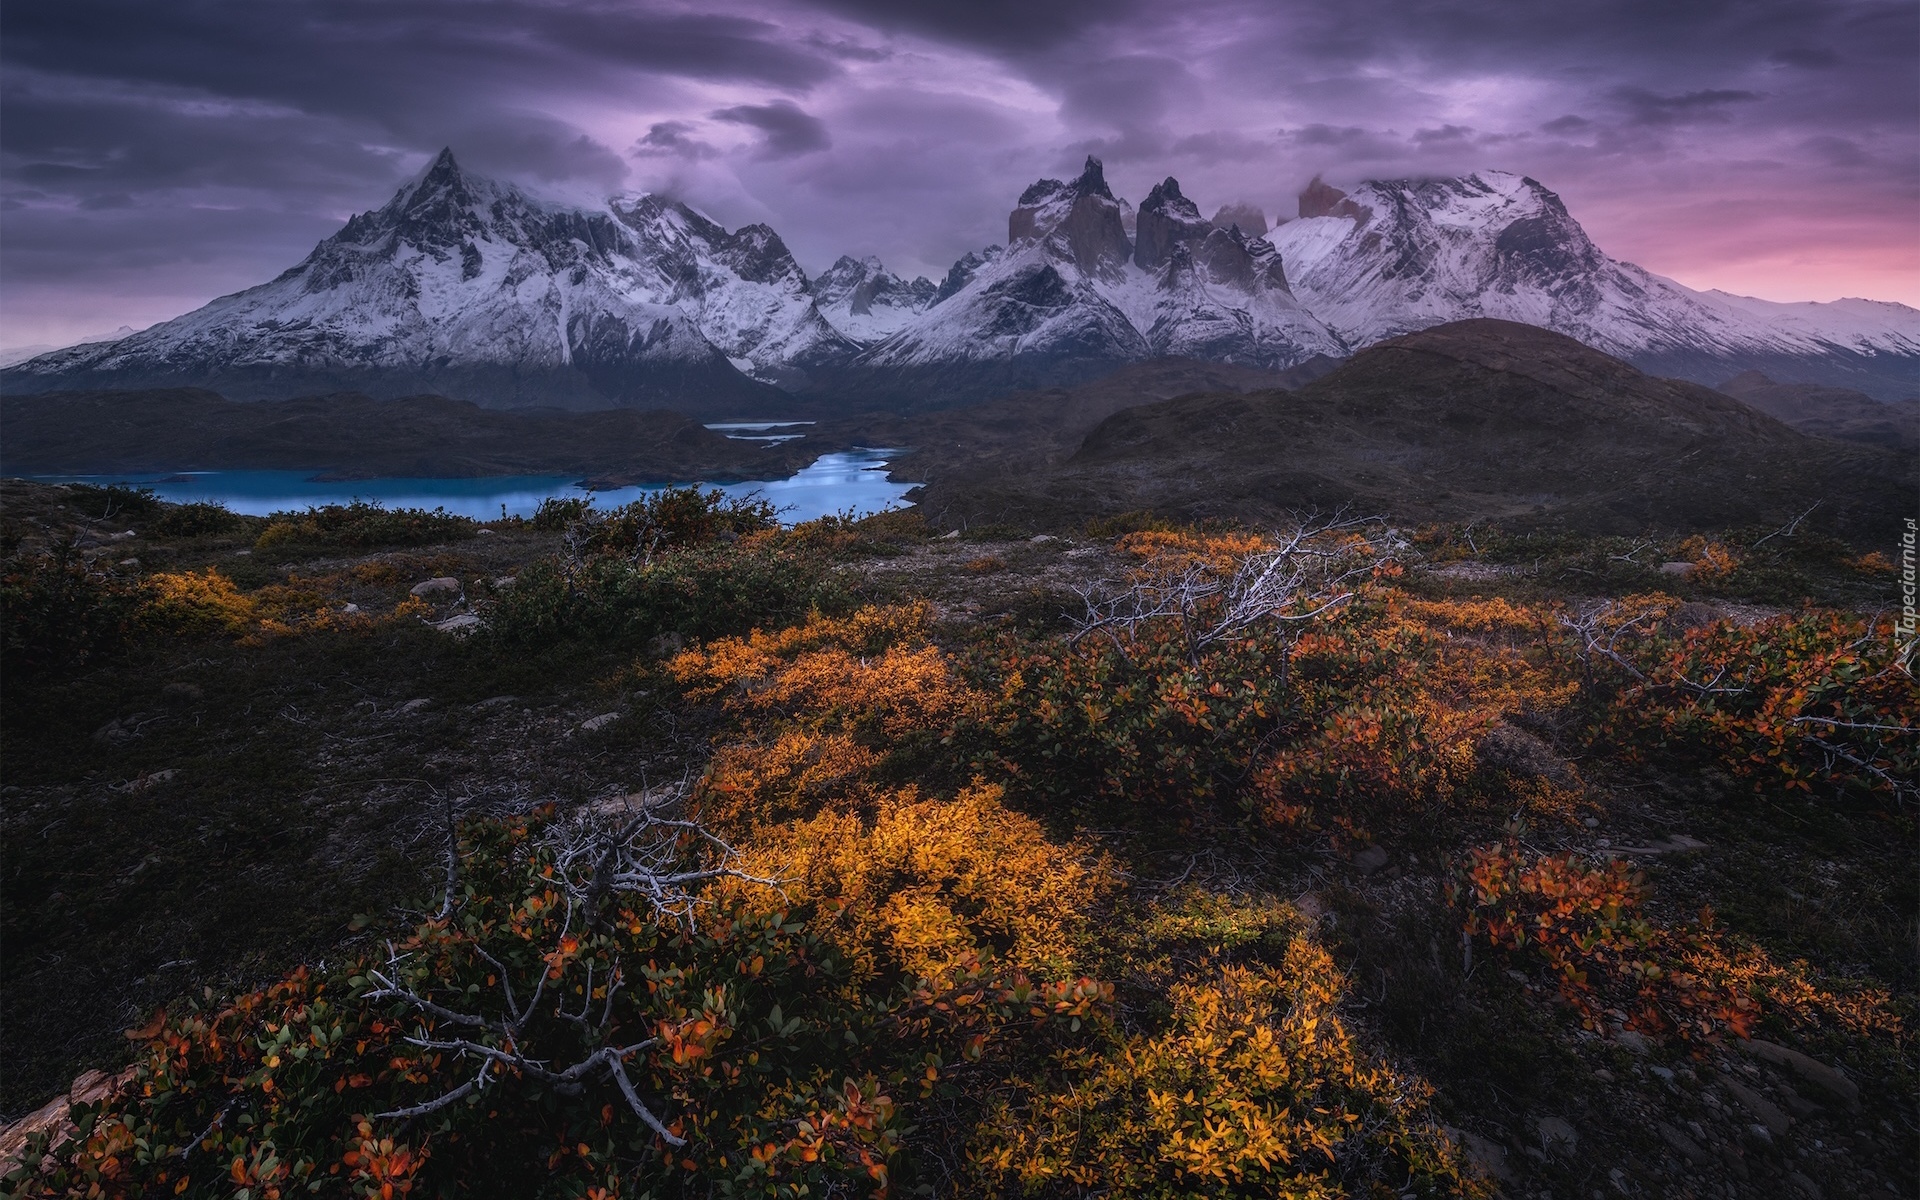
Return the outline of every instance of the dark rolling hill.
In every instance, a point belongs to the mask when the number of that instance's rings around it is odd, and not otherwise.
[[[1525,525],[1560,525],[1598,532],[1705,529],[1783,522],[1819,501],[1822,527],[1857,538],[1873,536],[1913,495],[1914,463],[1892,450],[1812,438],[1720,392],[1697,384],[1658,378],[1560,334],[1517,323],[1477,318],[1398,337],[1362,352],[1335,371],[1294,390],[1191,394],[1123,409],[1095,425],[1073,452],[1008,473],[952,450],[924,456],[927,510],[1061,525],[1099,514],[1145,509],[1170,516],[1265,521],[1302,509],[1346,509],[1405,521],[1490,519]]]
[[[575,412],[552,409],[494,410],[432,394],[380,401],[353,392],[258,403],[233,401],[201,388],[133,391],[64,392],[0,398],[0,469],[10,474],[100,473],[240,469],[304,469],[341,477],[402,476],[457,477],[522,474],[614,475],[624,482],[756,478],[789,474],[810,456],[798,450],[728,439],[679,413],[628,409]]]

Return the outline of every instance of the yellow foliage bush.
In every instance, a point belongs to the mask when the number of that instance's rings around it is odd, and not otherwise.
[[[985,1191],[1033,1195],[1056,1191],[1064,1181],[1098,1194],[1162,1200],[1184,1197],[1346,1198],[1348,1177],[1401,1180],[1422,1191],[1471,1196],[1485,1193],[1464,1171],[1457,1150],[1424,1117],[1428,1088],[1370,1060],[1357,1049],[1337,1010],[1345,982],[1329,955],[1304,935],[1295,935],[1278,966],[1223,965],[1172,987],[1172,1018],[1164,1030],[1132,1036],[1102,1051],[1062,1053],[1051,1078],[1022,1081],[988,1113],[968,1155]]]
[[[1107,861],[1076,844],[1056,845],[1035,821],[1004,806],[1000,787],[976,783],[951,800],[924,798],[910,788],[882,799],[872,819],[834,810],[758,832],[743,852],[748,872],[779,879],[787,902],[819,912],[813,926],[854,965],[856,981],[882,975],[934,979],[977,960],[990,959],[1046,976],[1075,972],[1086,953],[1091,915],[1119,886]],[[733,883],[745,902],[763,905],[776,898],[750,884]]]
[[[211,567],[202,572],[161,573],[150,576],[147,582],[152,590],[147,606],[149,615],[164,627],[184,632],[221,632],[244,634],[253,630],[260,619],[254,599],[238,590],[232,581]]]
[[[846,808],[871,804],[882,793],[870,776],[884,759],[917,736],[945,733],[965,715],[979,711],[985,700],[962,680],[948,656],[928,640],[932,609],[924,602],[898,607],[864,607],[846,619],[814,615],[802,626],[722,640],[678,654],[668,668],[695,699],[716,700],[741,722],[716,752],[702,786],[708,817],[730,825],[803,816],[824,805]]]

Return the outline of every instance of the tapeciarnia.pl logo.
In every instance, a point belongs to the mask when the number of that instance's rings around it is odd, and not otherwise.
[[[1920,636],[1916,632],[1917,621],[1916,604],[1916,550],[1917,518],[1908,517],[1905,521],[1901,542],[1901,611],[1894,627],[1897,651],[1897,665],[1911,677],[1916,656],[1920,653]]]

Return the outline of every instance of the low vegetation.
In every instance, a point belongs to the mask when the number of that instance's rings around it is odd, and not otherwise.
[[[780,527],[766,507],[683,490],[609,513],[551,503],[530,520],[438,525],[436,515],[353,510],[255,522],[119,499],[140,562],[110,565],[94,494],[14,496],[5,582],[9,946],[48,960],[8,986],[9,1112],[24,1114],[85,1065],[116,1071],[102,1092],[24,1134],[6,1187],[20,1195],[1058,1196],[1432,1196],[1561,1193],[1760,1195],[1791,1174],[1841,1195],[1910,1189],[1917,972],[1909,937],[1920,701],[1895,664],[1891,622],[1856,600],[1886,586],[1886,562],[1802,534],[1636,542],[1340,521],[1258,530],[1127,519],[1073,541],[993,530],[937,539],[911,514]],[[80,997],[74,971],[141,976],[110,1005]],[[282,906],[210,937],[214,911],[270,895]],[[110,937],[195,963],[115,959]],[[242,856],[286,882],[222,878]],[[81,1014],[90,1034],[53,1039],[63,1005]],[[141,924],[159,903],[196,931]]]

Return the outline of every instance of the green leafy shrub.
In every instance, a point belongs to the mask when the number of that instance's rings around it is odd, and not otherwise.
[[[710,543],[777,528],[777,509],[763,499],[730,497],[717,490],[705,491],[690,486],[663,489],[588,520],[584,530],[584,550],[588,553],[614,555],[646,560],[671,550]]]
[[[88,517],[101,520],[113,519],[148,518],[160,512],[163,504],[150,488],[116,484],[104,486],[85,484],[68,485],[67,499]]]
[[[184,504],[168,505],[148,529],[151,534],[162,537],[193,537],[215,535],[240,531],[248,525],[249,519],[230,511],[222,504],[206,502],[193,502]]]
[[[10,680],[37,678],[85,667],[125,651],[136,640],[147,595],[141,584],[94,569],[71,547],[59,546],[47,552],[10,555],[0,566],[0,670]]]
[[[388,509],[378,502],[355,501],[347,505],[328,505],[310,508],[304,512],[278,512],[270,515],[267,525],[256,541],[256,550],[295,546],[362,548],[385,546],[434,544],[474,537],[478,523],[443,509]]]
[[[743,633],[758,625],[791,623],[815,608],[844,607],[846,594],[818,557],[799,553],[770,538],[687,547],[657,556],[649,563],[611,555],[578,559],[557,557],[531,564],[519,574],[515,587],[499,597],[487,614],[492,635],[511,645],[544,645],[573,638],[637,648],[659,633],[675,632],[693,639]]]
[[[533,529],[544,532],[562,532],[572,524],[586,519],[592,510],[592,501],[590,497],[547,497],[540,502],[529,522]]]

